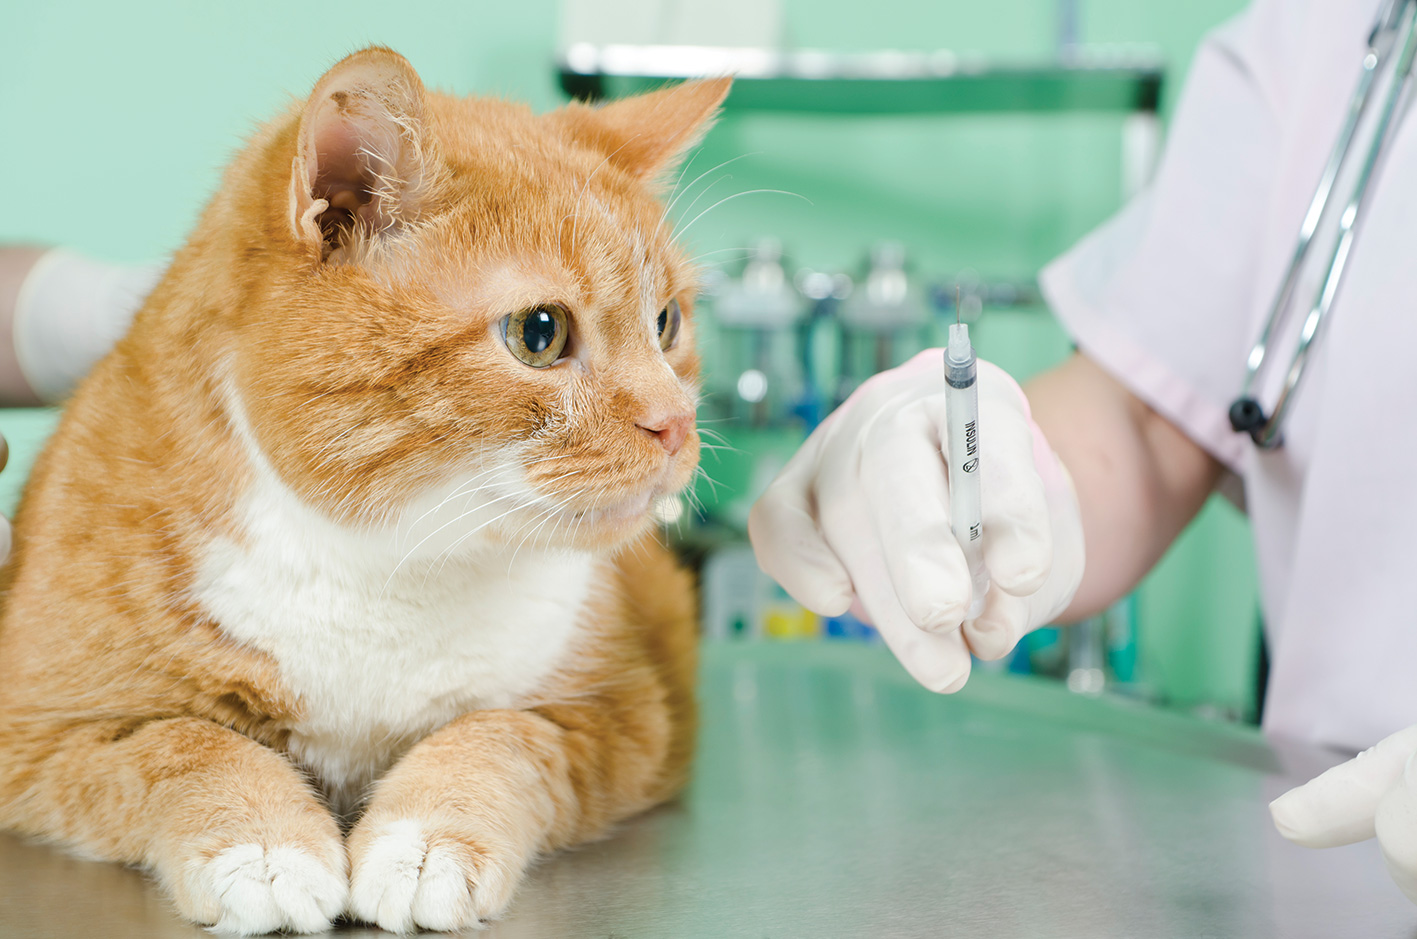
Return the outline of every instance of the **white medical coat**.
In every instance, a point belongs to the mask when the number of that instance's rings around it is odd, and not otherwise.
[[[1227,408],[1240,389],[1248,356],[1297,241],[1298,230],[1346,112],[1378,5],[1377,0],[1262,0],[1209,36],[1198,53],[1173,121],[1166,150],[1151,188],[1043,272],[1044,294],[1082,350],[1241,477],[1253,531],[1272,666],[1264,723],[1268,732],[1346,748],[1362,748],[1417,720],[1417,367],[1417,118],[1404,107],[1373,182],[1341,289],[1319,336],[1285,426],[1283,448],[1264,453],[1228,426]],[[1294,340],[1333,242],[1331,237],[1310,252],[1315,256],[1270,353],[1259,400],[1270,409],[1294,348]],[[1345,203],[1350,187],[1341,182],[1330,202]],[[1370,136],[1364,131],[1353,149],[1364,154]],[[1377,112],[1386,82],[1375,91]]]

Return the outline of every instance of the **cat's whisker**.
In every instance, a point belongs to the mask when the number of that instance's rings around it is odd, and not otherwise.
[[[523,500],[506,512],[478,526],[454,540],[448,547],[439,552],[439,557],[444,558],[438,569],[439,573],[459,547],[467,540],[489,525],[516,512],[524,509],[537,507],[537,500],[546,497],[533,493],[530,500],[526,499],[527,493],[518,493],[513,496]],[[546,481],[548,483],[554,482],[582,472],[581,470],[573,470]],[[569,500],[558,505],[551,506],[552,511],[558,510],[568,504]],[[471,512],[467,512],[452,521],[459,521]],[[579,493],[573,495],[569,498],[573,498]]]
[[[307,407],[315,401],[334,393],[335,389],[331,388],[320,392],[302,401],[300,407]],[[278,392],[268,396],[266,398],[284,397],[282,393]]]
[[[701,479],[708,484],[716,497],[718,496],[718,487],[720,483],[712,478],[701,465],[695,469],[694,479]]]
[[[741,448],[734,447],[722,433],[710,428],[699,427],[700,446],[711,446],[718,449],[725,449],[742,453]],[[709,443],[704,443],[706,438]]]
[[[575,523],[570,535],[569,541],[573,544],[578,543],[581,529],[585,522],[587,517],[584,513],[575,519]]]
[[[457,538],[449,547],[442,550],[433,560],[435,561],[446,556],[439,568],[439,572],[461,544],[490,525],[526,508],[525,504],[519,502],[504,512],[478,525],[468,532]],[[432,561],[430,561],[419,589],[426,587],[429,579],[434,573],[432,569]],[[460,515],[454,522],[460,521],[478,510],[474,508]],[[417,546],[399,562],[399,567],[416,551],[418,546]],[[509,494],[494,501],[500,501],[505,498],[518,498],[518,494]],[[387,581],[384,588],[387,589],[388,583]],[[394,574],[390,574],[391,581]]]
[[[721,434],[711,429],[700,427],[698,431],[700,435],[700,449],[715,454],[716,460],[718,452],[741,453],[747,452],[742,449],[733,445]]]
[[[702,252],[694,257],[695,260],[702,260],[716,255],[735,252],[746,256],[749,252],[740,246],[736,245]]]
[[[709,437],[706,443],[701,437],[700,444],[701,448],[717,451],[724,451],[741,453],[745,451],[729,443],[720,435],[715,434],[713,437]],[[701,429],[700,434],[704,433]]]
[[[691,494],[689,497],[696,511],[701,515],[708,515],[707,506],[702,497],[690,490]],[[713,497],[717,502],[718,496],[718,492],[714,485],[713,481],[705,477],[704,482],[708,484]]]
[[[579,475],[585,471],[581,469],[572,469],[545,480],[536,485],[543,487],[575,475]],[[544,494],[533,490],[530,494],[530,498],[524,503],[524,507],[533,507],[538,505],[539,501],[549,497]],[[528,494],[523,493],[520,497],[524,498]]]
[[[674,200],[678,198],[681,186],[685,177],[696,160],[699,155],[703,152],[703,148],[697,148],[690,156],[680,169],[676,177],[675,183],[669,194],[669,203],[672,207]]]
[[[410,532],[421,522],[430,515],[434,514],[456,499],[464,497],[474,497],[496,483],[484,482],[485,478],[496,472],[495,468],[482,471],[471,477],[446,495],[435,504],[417,517],[407,523],[407,527]]]
[[[753,253],[738,247],[733,248],[723,249],[707,252],[694,256],[689,259],[690,264],[697,267],[704,267],[709,258],[715,255],[732,252],[729,256],[712,261],[713,266],[723,265],[751,258]]]
[[[543,517],[553,514],[570,501],[569,497],[561,506],[554,505],[540,508],[532,518],[522,523],[507,539],[513,538]],[[469,537],[477,532],[474,530],[456,540],[443,552],[443,558],[439,571],[456,552],[457,548]],[[524,502],[517,507],[522,510],[535,508],[535,502]],[[510,573],[512,566],[509,561],[508,573]]]
[[[402,566],[430,539],[445,529],[460,522],[479,510],[495,503],[511,498],[518,498],[517,493],[509,493],[496,496],[464,511],[427,534],[415,545],[405,553],[390,573],[380,593],[382,597]],[[476,527],[469,535],[518,510],[522,506],[514,505],[511,509]]]
[[[721,448],[707,448],[707,456],[713,459],[715,463],[720,464],[723,462],[724,458],[719,452]]]
[[[344,439],[354,432],[360,426],[356,424],[348,427],[330,440],[331,445]],[[307,438],[314,436],[312,432]]]
[[[703,198],[711,192],[721,183],[733,180],[732,174],[726,174],[715,180],[699,192],[685,209],[683,215],[689,215]],[[674,236],[677,240],[679,236],[677,233]]]
[[[462,498],[462,504],[457,516],[448,524],[452,524],[483,506],[492,504],[509,497],[505,495],[482,501],[472,506],[472,500],[477,499],[484,493],[496,488],[497,482],[489,482],[471,489],[453,493],[428,510],[416,520],[404,526],[401,523],[396,533],[395,542],[396,546],[401,545],[413,533],[419,522],[429,515],[442,509],[455,499]],[[410,549],[416,552],[422,542]]]
[[[591,512],[584,512],[575,517],[575,526],[571,534],[571,543],[578,543],[582,527],[589,521]],[[580,494],[584,494],[586,490],[583,488]]]
[[[423,514],[409,526],[411,530],[419,521],[441,508],[454,498],[461,495],[466,486],[488,474],[504,468],[502,467],[493,467],[479,474],[462,487]],[[415,553],[427,540],[450,526],[455,524],[482,506],[481,505],[465,510],[460,514],[432,531],[410,550]],[[580,471],[573,470],[548,479],[544,484],[551,483],[575,474]],[[473,491],[464,495],[464,499],[471,499],[492,486],[480,486]],[[516,495],[509,495],[490,500],[494,502]]]
[[[652,550],[648,541],[640,537],[632,539],[632,548],[637,558],[649,559],[652,555]],[[660,525],[663,528],[667,526]]]
[[[627,139],[618,147],[604,158],[586,178],[582,185],[571,214],[573,219],[573,228],[570,249],[573,254],[576,247],[580,205],[591,182],[597,173],[627,146],[636,139],[638,135],[634,135]],[[563,225],[566,218],[562,218]]]
[[[723,451],[734,452],[732,448],[703,444],[700,448],[717,463],[722,463],[723,457],[719,454]]]
[[[741,154],[726,160],[703,172],[692,181],[679,193],[674,196],[666,206],[662,217],[667,219],[680,198],[687,193],[701,180],[706,176],[730,164],[751,156],[760,155],[761,151]]]
[[[539,488],[543,488],[551,483],[576,475],[582,474],[585,470],[577,468],[547,479],[537,484]],[[535,504],[538,499],[553,498],[554,500],[555,496],[533,490],[531,504]]]
[[[710,211],[730,201],[746,196],[756,194],[780,194],[797,198],[813,206],[811,200],[799,193],[777,189],[764,188],[747,190],[725,197],[702,211],[687,224],[674,233],[675,239],[681,239],[694,224]]]
[[[315,453],[315,457],[324,457],[315,463],[315,468],[323,470],[349,456],[342,451],[336,450],[339,440],[337,439],[332,441]]]
[[[705,508],[704,504],[701,498],[694,489],[691,480],[691,484],[681,491],[678,495],[685,500],[689,504],[690,508],[700,515],[704,514]],[[697,478],[697,472],[694,477]]]
[[[558,505],[546,509],[541,520],[519,541],[512,553],[508,563],[508,574],[510,575],[514,567],[517,556],[522,547],[526,542],[528,537],[533,537],[550,521],[557,518],[563,509],[574,501],[582,494],[578,492],[570,495]],[[532,545],[533,549],[536,543],[533,539]]]
[[[432,507],[408,524],[410,531],[421,521],[440,509],[453,499],[463,494],[469,486],[472,486],[486,476],[503,468],[501,467],[492,467],[478,472]],[[483,490],[479,485],[470,495],[475,495]]]
[[[520,461],[519,465],[523,467],[529,466],[556,460],[566,459],[566,455],[561,453],[557,453],[533,460]]]

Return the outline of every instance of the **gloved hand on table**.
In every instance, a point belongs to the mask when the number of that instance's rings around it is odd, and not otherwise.
[[[813,433],[753,507],[748,527],[759,565],[802,605],[823,616],[837,616],[852,608],[877,627],[888,646],[916,680],[934,691],[952,692],[963,686],[970,671],[970,652],[985,660],[1002,658],[1029,631],[1052,621],[1066,608],[1081,582],[1084,554],[1079,507],[1067,474],[1031,417],[1027,400],[1018,385],[998,367],[981,360],[978,371],[984,559],[992,581],[984,610],[975,621],[962,622],[971,600],[971,582],[964,554],[951,533],[947,465],[942,454],[947,439],[943,351],[935,348],[867,381]]]
[[[1271,814],[1280,833],[1291,841],[1310,847],[1332,847],[1377,837],[1391,876],[1408,897],[1417,903],[1417,725],[1391,735],[1348,762],[1336,766],[1303,785],[1291,790],[1271,803]]]

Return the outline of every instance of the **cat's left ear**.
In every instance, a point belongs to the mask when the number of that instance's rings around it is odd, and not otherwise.
[[[349,256],[360,242],[383,237],[414,221],[426,206],[436,164],[424,118],[424,84],[407,60],[387,48],[373,47],[351,55],[335,65],[318,81],[302,113],[290,185],[290,218],[296,239],[319,248],[321,258]]]
[[[670,171],[686,151],[699,142],[712,125],[720,106],[730,90],[732,77],[687,82],[646,94],[618,100],[596,108],[573,104],[559,113],[574,135],[604,151],[609,161],[632,175],[648,179]]]

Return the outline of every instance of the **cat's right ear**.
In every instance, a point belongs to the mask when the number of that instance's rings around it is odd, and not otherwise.
[[[318,249],[320,259],[352,260],[365,249],[416,219],[427,203],[437,165],[425,127],[423,83],[406,59],[386,48],[374,47],[352,54],[331,68],[317,83],[302,112],[290,186],[290,220],[296,240]]]

